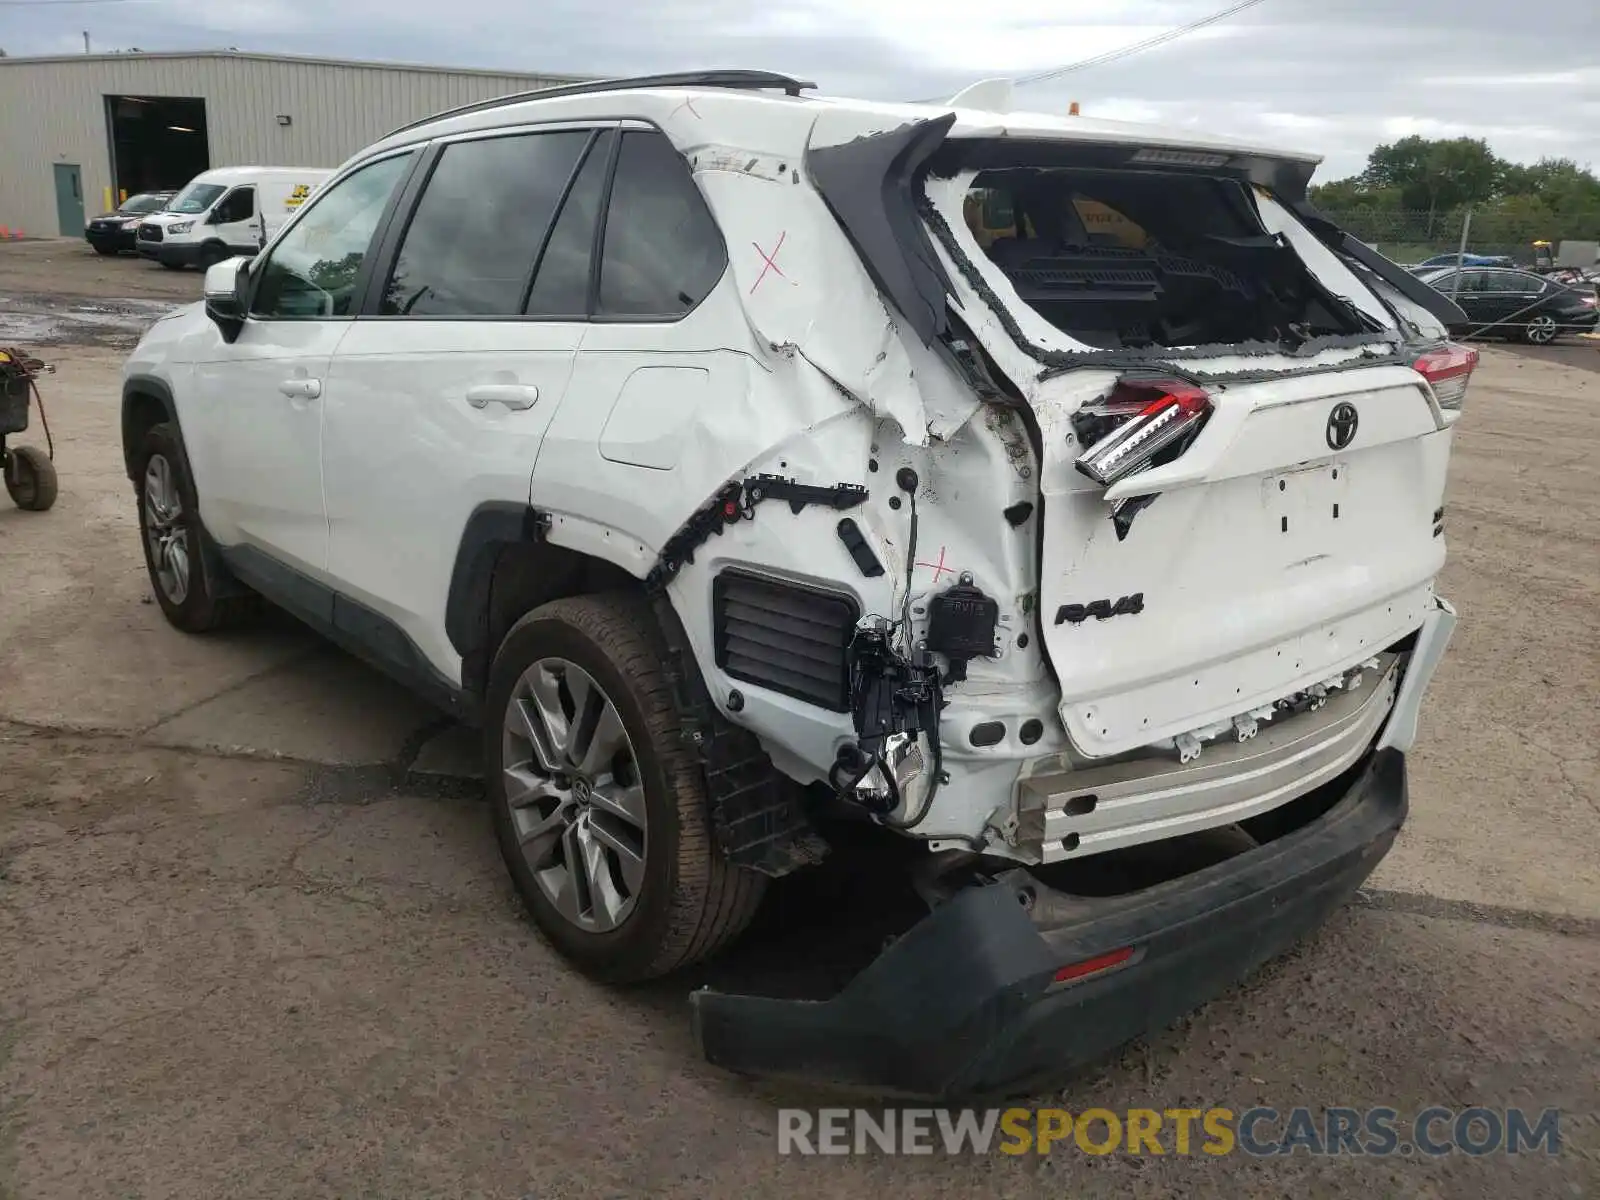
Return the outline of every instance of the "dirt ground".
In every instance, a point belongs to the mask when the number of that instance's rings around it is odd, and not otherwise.
[[[1440,585],[1463,619],[1428,701],[1412,766],[1412,818],[1368,889],[1309,942],[1195,1015],[1038,1101],[1071,1108],[1352,1106],[1562,1109],[1562,1154],[1367,1158],[1089,1157],[1066,1145],[1048,1156],[791,1158],[776,1153],[777,1108],[830,1099],[729,1077],[694,1058],[685,996],[707,979],[756,987],[775,973],[808,971],[863,914],[837,902],[795,919],[793,903],[720,963],[644,989],[601,989],[564,967],[522,917],[491,840],[465,737],[390,684],[283,620],[228,637],[189,639],[167,628],[150,598],[116,432],[120,356],[156,308],[197,295],[200,279],[134,260],[99,260],[77,243],[0,244],[0,344],[25,343],[59,368],[43,385],[62,480],[59,504],[46,515],[0,507],[0,1195],[4,1200],[344,1196],[1165,1196],[1587,1197],[1600,1188],[1600,379],[1600,344],[1577,341],[1547,350],[1487,347],[1459,432],[1446,513],[1451,558]]]

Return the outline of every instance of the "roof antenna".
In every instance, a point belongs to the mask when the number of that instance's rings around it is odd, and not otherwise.
[[[948,107],[973,109],[1001,113],[1013,111],[1013,80],[1009,78],[994,78],[977,82],[960,91],[948,101]]]

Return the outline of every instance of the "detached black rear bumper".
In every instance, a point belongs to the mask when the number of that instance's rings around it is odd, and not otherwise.
[[[1209,868],[1129,896],[1090,901],[1038,888],[1032,916],[1014,887],[999,884],[965,891],[921,920],[829,1002],[777,1000],[698,991],[691,998],[696,1038],[709,1062],[734,1071],[935,1100],[1014,1094],[1056,1082],[1072,1067],[1095,1060],[1136,1036],[1165,1026],[1217,995],[1315,928],[1354,892],[1387,852],[1407,813],[1405,760],[1400,750],[1374,753],[1335,806],[1299,830]],[[1133,955],[1116,967],[1063,985],[1054,981],[1058,969],[1130,947]]]

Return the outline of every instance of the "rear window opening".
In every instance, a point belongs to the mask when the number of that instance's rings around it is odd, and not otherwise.
[[[1058,330],[1095,349],[1174,347],[1261,342],[1293,348],[1319,337],[1356,334],[1379,328],[1377,322],[1326,290],[1282,237],[1266,231],[1244,184],[1234,179],[1190,173],[1135,170],[1009,168],[979,172],[965,197],[964,213],[971,235],[1025,303]]]

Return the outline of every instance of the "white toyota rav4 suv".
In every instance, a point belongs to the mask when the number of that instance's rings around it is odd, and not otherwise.
[[[1455,621],[1432,584],[1444,558],[1442,498],[1451,442],[1476,354],[1447,340],[1459,309],[1316,214],[1305,195],[1317,159],[1196,134],[1012,110],[1008,84],[986,81],[941,107],[821,99],[785,76],[731,71],[573,85],[469,106],[395,132],[345,164],[258,255],[211,268],[203,302],[156,323],[126,365],[122,434],[153,588],[170,622],[198,633],[266,598],[481,728],[494,826],[513,879],[547,938],[595,977],[638,981],[702,959],[746,926],[769,879],[820,861],[853,819],[899,871],[892,834],[910,840],[925,914],[833,998],[814,1002],[696,991],[691,1008],[702,1051],[727,1067],[938,1097],[1015,1091],[1177,1017],[1310,930],[1372,871],[1405,818],[1405,763],[1422,695]]]

